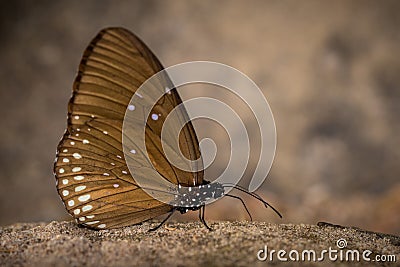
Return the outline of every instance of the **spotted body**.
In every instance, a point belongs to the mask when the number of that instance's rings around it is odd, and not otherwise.
[[[224,189],[222,185],[218,183],[204,183],[206,184],[194,187],[186,187],[178,186],[178,192],[175,196],[174,201],[170,203],[173,207],[181,213],[185,213],[189,211],[194,211],[199,209],[205,206],[206,202],[211,199],[217,199],[223,197],[224,193]]]

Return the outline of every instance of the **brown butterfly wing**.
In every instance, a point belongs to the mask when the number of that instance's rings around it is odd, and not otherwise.
[[[101,31],[92,41],[84,53],[73,88],[73,94],[68,106],[68,124],[66,132],[58,146],[54,170],[57,181],[57,189],[69,213],[80,223],[97,229],[118,227],[135,224],[171,211],[172,207],[149,196],[137,184],[131,175],[125,162],[122,146],[122,126],[125,112],[132,96],[143,82],[163,68],[151,51],[133,34],[123,28],[109,28]],[[154,108],[154,112],[162,114],[157,122],[147,121],[146,130],[146,146],[151,160],[159,173],[174,184],[194,185],[203,183],[203,172],[192,173],[184,172],[170,165],[162,151],[160,136],[163,119],[177,105],[182,102],[175,89],[169,94],[165,94]],[[200,155],[197,138],[191,123],[187,123],[181,132],[179,142],[182,153],[189,159],[198,159]],[[180,116],[188,116],[184,110]]]

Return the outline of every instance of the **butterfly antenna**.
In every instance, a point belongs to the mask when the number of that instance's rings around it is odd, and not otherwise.
[[[282,216],[278,210],[276,209],[271,205],[259,196],[258,194],[247,191],[247,190],[240,186],[232,184],[224,184],[223,187],[231,187],[243,192],[257,199],[261,202],[263,203],[266,208],[270,207],[281,219],[282,217]]]

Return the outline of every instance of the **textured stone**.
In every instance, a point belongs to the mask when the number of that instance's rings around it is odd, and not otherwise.
[[[272,224],[263,222],[209,222],[214,231],[209,232],[199,223],[171,223],[155,232],[147,232],[150,228],[156,226],[156,222],[139,225],[118,229],[95,231],[78,227],[74,222],[58,222],[54,221],[50,223],[38,223],[16,224],[0,228],[0,266],[247,266],[251,265],[262,266],[270,264],[269,260],[262,262],[257,259],[257,252],[267,244],[269,251],[284,249],[289,253],[292,249],[300,252],[305,249],[313,249],[318,253],[324,249],[338,249],[336,241],[342,238],[347,241],[347,246],[342,250],[351,249],[356,249],[361,252],[367,249],[372,251],[371,258],[378,254],[393,254],[400,260],[400,237],[392,235],[366,231],[356,228],[321,223],[317,225]],[[349,263],[344,261],[331,262],[327,255],[322,266],[343,266]],[[277,266],[298,266],[299,262],[282,262],[278,261],[275,253],[273,263]],[[302,263],[308,266],[321,266],[321,262],[306,262]],[[368,261],[350,262],[358,266],[368,266]],[[386,263],[381,266],[398,266],[398,263]]]

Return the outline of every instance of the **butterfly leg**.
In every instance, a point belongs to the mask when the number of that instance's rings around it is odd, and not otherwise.
[[[208,226],[204,218],[205,214],[205,205],[204,205],[200,207],[199,212],[199,218],[200,220],[206,228],[210,231],[214,230]]]
[[[250,221],[253,221],[252,217],[249,211],[242,198],[240,198],[240,197],[228,194],[226,194],[224,195],[232,198],[239,199],[242,203],[246,211],[250,218]]]
[[[152,232],[157,230],[158,229],[163,225],[164,225],[167,220],[172,216],[175,211],[175,209],[173,209],[169,215],[157,226],[148,230],[148,232]]]

